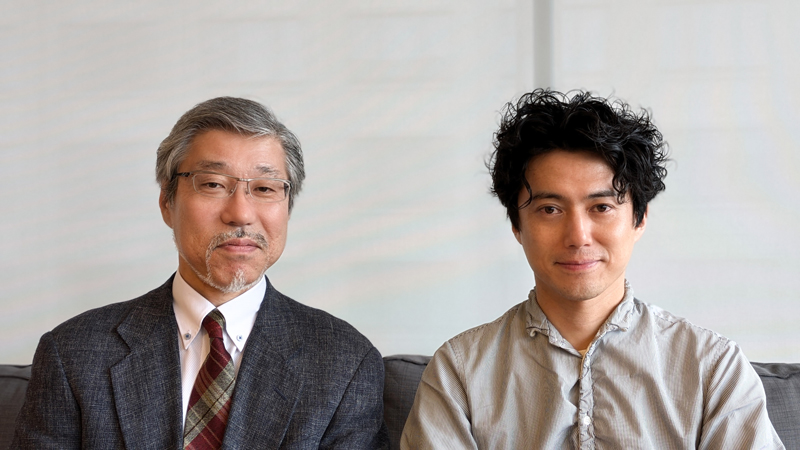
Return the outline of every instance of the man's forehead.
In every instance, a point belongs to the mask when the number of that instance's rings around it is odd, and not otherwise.
[[[181,164],[183,171],[198,170],[209,170],[243,177],[263,176],[281,178],[285,177],[286,168],[285,153],[279,140],[272,136],[247,136],[223,130],[206,130],[194,137],[187,150],[184,160]]]
[[[562,156],[571,157],[570,160],[584,160],[588,161],[601,162],[613,172],[613,169],[610,163],[606,161],[602,154],[592,150],[576,149],[553,148],[541,152],[529,158],[526,163],[527,169],[528,171],[535,167],[544,159],[548,159],[554,156]]]
[[[626,196],[620,197],[614,186],[614,172],[610,165],[599,155],[593,152],[583,151],[574,151],[557,149],[535,156],[529,161],[525,175],[530,191],[526,188],[521,189],[524,196],[530,193],[531,201],[535,201],[547,199],[556,200],[574,200],[610,199],[621,200],[624,204]]]
[[[610,164],[599,155],[590,152],[580,151],[553,150],[546,153],[534,156],[528,162],[525,169],[525,177],[530,180],[531,176],[536,174],[540,177],[558,173],[562,179],[576,177],[582,174],[590,174],[597,178],[607,178],[610,183],[614,176],[614,171]]]

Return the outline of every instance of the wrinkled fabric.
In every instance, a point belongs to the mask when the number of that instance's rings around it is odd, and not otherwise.
[[[764,391],[761,381],[736,343],[636,299],[627,284],[625,297],[602,326],[583,357],[561,336],[536,303],[535,292],[495,321],[467,331],[448,341],[437,351],[425,371],[402,436],[401,449],[516,449],[527,448],[572,449],[667,448],[740,449],[784,449],[768,418]]]

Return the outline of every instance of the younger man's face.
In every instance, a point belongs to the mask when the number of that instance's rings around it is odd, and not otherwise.
[[[554,150],[534,158],[528,166],[526,177],[533,194],[533,201],[519,212],[519,229],[513,229],[515,236],[522,246],[535,277],[538,301],[560,303],[602,299],[612,302],[619,302],[624,294],[625,270],[635,243],[645,231],[646,217],[639,226],[635,226],[632,204],[629,200],[619,204],[612,183],[613,171],[600,156],[587,152]],[[528,200],[528,192],[523,188],[519,195],[519,205]]]

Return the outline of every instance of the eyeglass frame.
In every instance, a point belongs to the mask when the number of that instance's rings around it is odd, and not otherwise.
[[[180,177],[187,178],[191,177],[193,189],[196,193],[208,198],[228,198],[232,196],[238,187],[239,182],[246,182],[246,194],[259,203],[278,203],[283,201],[290,197],[292,183],[288,180],[277,178],[267,177],[245,178],[237,177],[232,175],[206,170],[195,170],[197,171],[181,172],[175,173],[173,178]],[[225,197],[215,197],[199,192],[194,182],[194,177],[198,174],[207,174],[223,176],[236,180],[234,187]],[[249,183],[255,180],[267,180],[280,181],[284,183],[284,198],[276,201],[263,201],[252,195]]]

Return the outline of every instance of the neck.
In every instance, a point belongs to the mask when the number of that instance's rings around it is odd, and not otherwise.
[[[225,292],[216,287],[211,286],[199,279],[199,275],[197,275],[192,271],[184,267],[179,265],[178,271],[180,272],[181,276],[187,284],[216,307],[221,306],[254,286],[259,280],[252,284],[247,286],[236,292]]]
[[[624,275],[617,286],[616,284],[594,298],[586,299],[574,299],[566,298],[545,288],[541,290],[537,282],[536,295],[537,302],[549,321],[570,344],[577,350],[586,350],[599,330],[624,297],[625,292]]]

